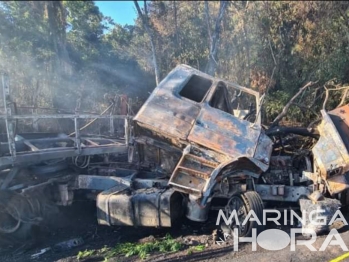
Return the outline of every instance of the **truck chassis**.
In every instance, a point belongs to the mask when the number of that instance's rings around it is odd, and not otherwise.
[[[315,205],[328,198],[338,199],[334,205],[346,204],[349,185],[349,106],[345,105],[328,112],[321,110],[322,120],[315,128],[279,127],[264,128],[261,124],[261,98],[259,93],[231,82],[212,77],[186,65],[179,65],[162,80],[135,116],[77,114],[35,115],[13,115],[9,84],[6,76],[2,78],[3,96],[6,114],[0,116],[6,122],[6,134],[2,135],[0,146],[0,171],[2,180],[0,186],[0,233],[21,240],[30,236],[30,230],[33,225],[38,225],[53,213],[57,205],[67,206],[73,203],[75,191],[96,202],[98,223],[104,225],[163,227],[171,227],[184,215],[192,221],[206,222],[210,210],[223,208],[228,215],[234,210],[238,211],[239,219],[245,217],[249,210],[254,210],[258,217],[269,203],[292,204],[296,209],[302,199]],[[74,137],[64,134],[15,134],[14,124],[18,119],[74,118],[75,128]],[[81,118],[98,118],[125,119],[125,138],[81,136],[79,122]],[[229,228],[239,227],[240,236],[250,236],[253,224],[242,227],[232,223]]]

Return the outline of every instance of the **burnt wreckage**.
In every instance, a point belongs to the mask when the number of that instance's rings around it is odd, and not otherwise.
[[[23,239],[30,231],[31,226],[40,224],[55,205],[70,205],[77,194],[96,200],[98,223],[104,225],[166,227],[171,227],[177,219],[185,215],[189,220],[205,222],[211,209],[224,208],[228,215],[235,209],[243,219],[252,208],[259,217],[269,202],[294,203],[296,207],[302,199],[312,199],[312,205],[325,197],[345,201],[349,184],[349,105],[344,106],[329,112],[321,111],[322,121],[315,129],[275,127],[265,130],[261,124],[261,99],[258,92],[208,75],[185,65],[179,65],[158,85],[135,116],[99,116],[99,118],[125,118],[125,139],[80,136],[79,118],[98,118],[90,115],[12,115],[8,82],[3,77],[3,86],[6,114],[1,116],[6,122],[7,135],[2,135],[0,164],[1,168],[0,203],[0,233]],[[59,134],[14,134],[14,121],[31,118],[73,118],[75,122],[75,137]],[[250,235],[253,222],[239,229],[242,236]],[[314,191],[318,196],[314,201]]]

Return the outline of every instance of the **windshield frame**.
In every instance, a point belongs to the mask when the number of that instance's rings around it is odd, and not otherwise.
[[[226,88],[225,94],[227,92],[228,92],[233,89],[238,90],[244,93],[254,96],[256,100],[256,120],[252,123],[250,124],[256,124],[261,125],[261,115],[259,111],[260,111],[260,97],[259,92],[257,92],[251,89],[241,86],[237,84],[219,79],[215,79],[206,97],[202,102],[203,103],[207,103],[211,108],[215,108],[210,105],[210,101],[211,101],[215,93],[219,87],[222,82]],[[230,101],[227,101],[227,96],[225,96],[225,99],[231,108]],[[232,114],[229,115],[231,115],[236,118],[238,118]],[[225,112],[221,110],[216,108],[216,109],[221,111]],[[244,120],[240,118],[239,118],[237,119]]]

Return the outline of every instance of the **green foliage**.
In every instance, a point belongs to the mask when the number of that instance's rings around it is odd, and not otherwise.
[[[151,253],[157,251],[163,253],[171,252],[175,252],[179,251],[182,247],[181,243],[175,240],[168,234],[167,234],[164,239],[151,242],[141,243],[132,243],[128,242],[119,244],[112,248],[104,247],[98,250],[90,250],[80,251],[77,256],[78,261],[80,259],[89,257],[93,255],[104,256],[104,261],[108,261],[109,259],[118,255],[122,255],[126,257],[137,256],[142,259],[146,259]],[[198,247],[200,250],[201,248],[199,245]]]
[[[133,54],[124,51],[133,35],[133,27],[128,29],[116,24],[114,30],[108,31],[107,26],[113,27],[113,21],[101,13],[93,1],[48,1],[44,2],[26,1],[19,2],[13,1],[0,1],[0,70],[9,73],[12,97],[19,106],[53,107],[74,110],[79,93],[83,92],[84,98],[80,109],[89,112],[99,112],[108,106],[103,98],[104,93],[119,93],[126,94],[132,97],[139,97],[143,100],[147,97],[150,89],[154,87],[154,81],[151,74],[141,69]],[[142,86],[137,85],[141,82]]]
[[[0,70],[9,71],[17,104],[44,106],[42,107],[74,108],[80,86],[84,86],[87,94],[82,106],[85,110],[100,111],[103,93],[112,91],[140,97],[144,101],[155,86],[154,69],[149,38],[138,17],[134,25],[121,26],[103,15],[93,1],[0,1]],[[250,87],[263,93],[269,88],[265,111],[266,115],[265,121],[270,122],[280,111],[287,102],[306,82],[319,80],[319,86],[334,78],[340,83],[349,83],[349,26],[348,22],[349,2],[337,2],[277,1],[267,2],[249,1],[247,2],[230,2],[221,25],[220,38],[218,42],[217,76]],[[204,2],[178,1],[146,1],[150,25],[154,34],[154,40],[158,63],[162,78],[179,63],[184,63],[204,71],[207,63],[211,38],[215,27],[214,23],[219,7],[219,2],[208,2],[210,22],[206,18]],[[292,105],[288,117],[303,121],[311,119],[315,115]],[[332,91],[328,104],[329,108],[336,105],[341,94]],[[312,108],[318,113],[325,95],[319,95]],[[304,96],[299,102],[306,105],[313,103]],[[36,102],[32,95],[38,88],[39,96]]]
[[[347,16],[349,4],[342,2],[277,2],[232,2],[227,9],[220,36],[217,64],[217,76],[254,88],[262,93],[269,87],[269,99],[265,109],[266,115],[265,122],[270,122],[282,109],[287,102],[306,82],[318,80],[321,86],[330,79],[335,78],[344,83],[349,82],[347,70],[349,63],[349,44]],[[163,75],[170,71],[176,63],[185,63],[197,68],[203,70],[207,62],[209,44],[210,38],[204,8],[205,3],[159,1],[148,3],[149,16],[156,33],[156,40],[161,70]],[[299,121],[307,121],[315,115],[298,107],[292,106],[287,117]],[[137,51],[144,50],[150,52],[149,45],[143,46],[150,41],[141,33],[135,35],[131,43],[137,46]],[[209,13],[212,25],[219,8],[219,2],[209,2]],[[151,63],[147,56],[141,54],[136,56],[139,62],[151,69]],[[318,110],[324,98],[323,95],[314,105],[314,109]],[[302,105],[306,100],[299,100]],[[334,96],[329,100],[337,100]],[[210,30],[215,30],[211,25]]]
[[[205,245],[199,245],[197,246],[196,246],[193,248],[197,251],[203,251],[205,249]]]
[[[96,251],[94,250],[86,250],[84,251],[79,251],[78,256],[77,254],[77,258],[78,260],[86,258],[91,256],[95,254]]]
[[[191,255],[192,254],[196,251],[199,251],[200,252],[205,250],[205,245],[198,245],[193,247],[192,247],[187,250],[187,255]]]
[[[153,252],[158,251],[162,253],[169,252],[174,252],[178,251],[182,248],[182,244],[174,239],[168,234],[163,240],[159,241],[150,242],[144,243],[128,243],[118,244],[115,248],[111,250],[107,257],[111,257],[110,255],[114,256],[115,255],[125,255],[126,258],[131,256],[138,255],[142,259],[147,258],[149,254]]]

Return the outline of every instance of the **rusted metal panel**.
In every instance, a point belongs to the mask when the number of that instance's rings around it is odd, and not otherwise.
[[[251,123],[237,118],[229,114],[214,108],[212,108],[208,105],[204,105],[202,110],[188,138],[188,140],[215,150],[218,152],[234,157],[238,155],[253,156],[257,145],[260,132],[260,127],[252,128],[250,127]]]
[[[146,123],[152,126],[153,130],[164,133],[177,138],[184,140],[186,139],[188,135],[191,128],[190,124],[182,120],[178,119],[172,115],[170,114],[161,113],[159,112],[156,119],[151,117],[151,115],[155,116],[155,112],[150,112],[153,110],[150,110],[146,113],[149,115],[143,115],[139,119],[140,122]]]
[[[168,183],[173,186],[177,190],[186,193],[190,193],[199,196],[201,196],[204,190],[211,178],[211,175],[214,169],[218,166],[219,162],[214,162],[213,160],[209,160],[201,156],[203,152],[198,148],[193,148],[189,145],[183,152],[183,154],[174,171]]]
[[[158,86],[153,92],[134,118],[135,121],[147,125],[151,127],[159,132],[185,140],[187,137],[202,107],[204,107],[207,102],[208,97],[212,97],[212,93],[210,90],[216,86],[218,82],[223,82],[227,85],[255,96],[257,100],[257,106],[259,94],[254,91],[226,81],[215,78],[185,65],[180,65],[173,69],[169,74]],[[202,102],[200,103],[181,96],[179,94],[181,90],[194,75],[199,76],[212,82],[212,85],[207,92]],[[221,113],[215,115],[217,121],[222,118]],[[196,92],[195,88],[199,88],[201,86],[193,87],[193,92]],[[238,136],[239,129],[235,130],[235,132]],[[222,123],[218,128],[223,127]],[[228,130],[228,136],[231,134]]]
[[[320,172],[321,176],[325,179],[333,175],[339,175],[344,173],[349,170],[349,156],[348,151],[338,130],[331,118],[329,113],[323,110],[321,111],[323,118],[322,123],[317,127],[320,133],[320,137],[318,141],[312,150],[314,157],[316,163]]]
[[[346,105],[339,108],[337,108],[329,112],[328,113],[328,114],[334,125],[344,145],[340,147],[341,152],[343,156],[347,160],[348,160],[347,155],[348,157],[349,145],[349,105]],[[345,148],[347,150],[344,150],[344,146]]]
[[[150,146],[154,146],[158,148],[162,149],[170,153],[174,153],[176,154],[181,153],[181,150],[179,148],[175,147],[163,142],[159,141],[156,140],[149,137],[143,136],[139,136],[133,139],[138,143],[143,144]]]
[[[331,194],[339,193],[349,188],[349,181],[348,177],[349,165],[349,155],[348,151],[349,145],[349,131],[348,127],[349,121],[349,106],[347,105],[337,108],[329,112],[321,111],[323,119],[318,128],[320,134],[320,138],[312,150],[316,167],[321,176],[326,182],[329,190]]]
[[[208,203],[205,207],[201,206],[198,200],[195,196],[191,195],[190,194],[187,202],[186,215],[186,217],[189,219],[193,221],[200,222],[205,222],[208,218],[208,214],[211,206],[210,204],[212,203]]]
[[[256,149],[255,153],[253,158],[261,163],[254,163],[260,166],[261,170],[265,171],[264,172],[268,169],[271,158],[271,154],[273,149],[273,144],[271,139],[263,132],[261,132]]]
[[[314,157],[315,162],[319,172],[321,175],[323,179],[327,179],[328,173],[329,173],[333,170],[338,168],[341,166],[345,165],[345,162],[341,155],[340,151],[337,147],[335,142],[334,141],[330,136],[326,137],[327,136],[321,136],[317,143],[313,148],[312,150]]]
[[[337,175],[330,178],[326,181],[331,194],[336,194],[341,192],[349,188],[349,175],[348,173],[344,175]]]
[[[204,188],[207,183],[207,179],[195,175],[180,168],[179,167],[175,175],[171,178],[170,185],[175,186],[177,190],[186,193],[190,193],[198,195],[202,195],[201,194]]]
[[[189,79],[191,75],[191,70],[179,70],[176,68],[169,73],[169,74],[155,89],[136,115],[134,121],[142,123],[161,133],[162,132],[171,136],[180,138],[185,140],[189,133],[192,125],[194,122],[200,110],[199,106],[192,102],[177,96],[178,92]]]
[[[341,107],[335,109],[327,113],[331,114],[329,115],[334,115],[338,116],[344,121],[347,126],[349,126],[349,104],[348,104]]]
[[[164,132],[175,137],[185,140],[187,137],[193,124],[195,121],[196,117],[199,113],[199,107],[194,104],[179,98],[172,94],[168,93],[166,95],[156,96],[145,106],[135,118],[135,120],[148,125],[152,126],[156,130],[160,132]]]

